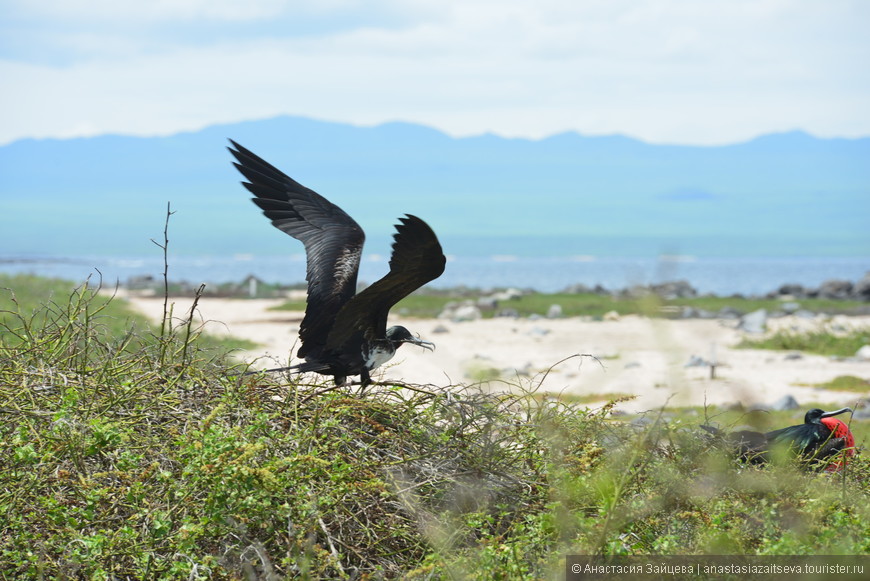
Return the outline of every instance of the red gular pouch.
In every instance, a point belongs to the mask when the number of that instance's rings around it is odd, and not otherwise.
[[[853,434],[845,422],[839,419],[832,417],[825,417],[820,420],[831,432],[829,440],[840,439],[844,440],[844,445],[839,453],[834,456],[831,462],[828,463],[824,470],[828,472],[839,472],[845,467],[848,457],[856,456],[855,439]]]

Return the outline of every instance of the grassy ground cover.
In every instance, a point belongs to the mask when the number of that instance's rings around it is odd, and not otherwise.
[[[239,374],[244,369],[181,325],[159,333],[120,325],[118,334],[101,323],[109,307],[101,296],[79,290],[33,309],[3,313],[0,338],[0,578],[273,579],[289,578],[534,579],[562,577],[565,554],[866,554],[870,549],[870,464],[861,453],[840,475],[806,472],[791,463],[762,468],[740,465],[701,434],[702,413],[653,415],[645,426],[611,417],[609,405],[591,409],[575,402],[543,400],[534,393],[534,381],[513,386],[512,393],[487,393],[472,385],[432,386],[373,385],[364,393],[292,377]]]
[[[844,391],[858,393],[865,393],[870,392],[870,380],[863,378],[849,375],[839,376],[828,382],[816,385],[820,388],[838,391]]]
[[[826,331],[816,331],[802,332],[787,330],[780,331],[760,338],[745,338],[737,345],[741,348],[766,349],[790,351],[802,351],[815,354],[842,357],[852,357],[864,345],[870,344],[870,329],[861,329],[837,333]]]
[[[96,336],[103,340],[112,337],[130,336],[131,348],[141,347],[142,342],[152,341],[162,333],[143,315],[135,311],[122,299],[113,298],[113,289],[102,287],[100,280],[90,280],[78,285],[69,281],[29,275],[10,275],[0,274],[0,339],[9,344],[25,340],[28,329],[42,329],[53,328],[60,333],[65,325],[69,332],[74,325],[91,327]],[[199,348],[220,350],[251,349],[256,344],[243,339],[202,335],[195,324],[191,325],[189,309],[195,299],[185,300],[186,307],[177,309],[172,303],[167,303],[167,319],[174,325],[181,325],[192,335],[197,335]]]

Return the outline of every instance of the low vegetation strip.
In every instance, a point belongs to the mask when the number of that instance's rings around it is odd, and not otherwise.
[[[292,377],[239,374],[246,369],[209,347],[182,325],[148,338],[126,325],[118,335],[99,325],[103,298],[79,291],[23,313],[6,308],[0,335],[0,578],[175,579],[305,578],[536,579],[560,575],[566,554],[865,554],[870,552],[870,464],[861,454],[839,475],[805,472],[790,464],[760,468],[741,464],[717,451],[688,420],[633,425],[611,419],[609,405],[595,409],[537,397],[533,385],[516,385],[512,393],[485,393],[473,386],[374,385],[364,393]]]
[[[116,298],[112,289],[104,287],[100,280],[89,280],[79,285],[65,280],[28,275],[0,275],[0,340],[9,345],[27,339],[21,334],[33,330],[46,334],[53,331],[69,337],[75,336],[74,327],[82,325],[89,326],[95,337],[101,341],[128,336],[131,342],[127,347],[136,351],[144,343],[152,343],[161,333],[146,317],[129,306],[126,301]],[[167,325],[186,326],[191,335],[196,335],[198,349],[228,352],[237,349],[251,349],[257,345],[243,339],[202,334],[195,319],[191,321],[189,312],[178,312],[172,302],[167,302]]]
[[[652,295],[641,297],[624,297],[591,293],[537,293],[529,292],[481,310],[484,317],[496,316],[505,309],[518,316],[546,315],[551,305],[560,305],[562,316],[586,316],[600,319],[612,310],[622,315],[636,314],[657,317],[674,317],[684,312],[692,313],[707,312],[712,314],[726,311],[734,317],[761,309],[776,312],[782,308],[783,301],[776,299],[757,299],[737,297],[706,297],[663,299]],[[406,316],[429,318],[438,316],[449,303],[464,300],[477,301],[477,295],[450,291],[417,293],[399,301],[395,311]],[[811,298],[800,301],[801,308],[817,313],[836,314],[868,314],[868,303],[859,301],[821,299]],[[305,311],[305,300],[290,300],[277,308],[281,310]]]
[[[809,331],[799,331],[783,330],[758,338],[746,337],[736,346],[740,348],[767,349],[789,351],[802,351],[808,353],[838,357],[853,357],[862,346],[870,344],[870,328],[865,328],[836,333],[827,330]]]

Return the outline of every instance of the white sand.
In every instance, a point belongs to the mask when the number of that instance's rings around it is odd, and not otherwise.
[[[832,405],[855,405],[860,397],[851,393],[824,391],[811,386],[845,374],[870,378],[870,362],[831,360],[827,357],[805,354],[799,359],[787,359],[785,353],[763,350],[732,349],[743,336],[732,321],[704,320],[665,320],[626,315],[614,321],[589,322],[578,318],[529,320],[502,318],[459,323],[447,321],[391,318],[390,324],[401,324],[438,346],[435,353],[404,345],[382,372],[384,377],[420,384],[449,385],[474,382],[475,374],[489,368],[499,370],[503,378],[548,391],[576,394],[637,394],[636,400],[618,406],[627,411],[654,409],[665,404],[678,405],[726,404],[739,401],[745,405],[770,404],[787,393],[795,397],[803,409],[810,403]],[[238,355],[260,367],[284,366],[296,350],[297,332],[303,313],[267,310],[283,301],[202,298],[196,316],[210,334],[229,334],[258,342],[262,347]],[[821,324],[870,327],[870,317],[843,317],[808,320],[789,317],[769,320],[770,327],[806,328]],[[149,316],[159,320],[163,306],[162,299],[129,297],[133,306]],[[719,362],[715,379],[710,379],[710,367],[685,367],[692,355]],[[188,313],[192,300],[175,300],[175,313]],[[589,354],[600,358],[575,357],[556,365],[559,361],[576,354]],[[505,388],[501,383],[490,383],[491,389]],[[437,327],[447,328],[446,332],[434,332]]]

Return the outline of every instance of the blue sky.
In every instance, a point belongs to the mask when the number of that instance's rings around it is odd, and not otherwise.
[[[657,143],[708,144],[735,143],[766,133],[799,129],[824,137],[870,136],[870,2],[859,0],[379,0],[147,0],[0,0],[0,145],[25,137],[72,137],[110,133],[164,135],[211,125],[288,114],[365,125],[397,120],[425,124],[457,136],[485,133],[536,138],[571,130],[597,135],[618,133]]]

